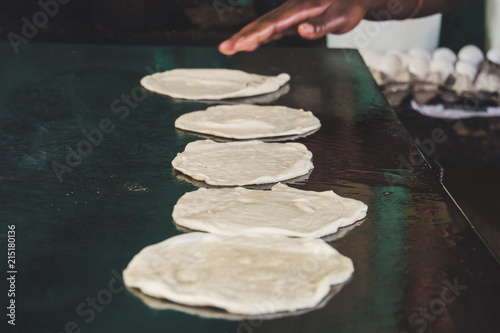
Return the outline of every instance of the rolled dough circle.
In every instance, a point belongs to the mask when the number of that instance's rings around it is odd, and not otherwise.
[[[338,252],[322,240],[306,238],[291,238],[274,235],[261,235],[257,234],[231,237],[222,237],[205,233],[189,233],[173,237],[160,243],[146,247],[135,256],[122,274],[127,287],[140,289],[144,294],[194,306],[212,306],[224,309],[231,313],[252,315],[291,311],[314,307],[329,293],[330,286],[342,283],[349,279],[354,270],[352,261]]]
[[[210,185],[223,186],[240,186],[256,184],[265,184],[278,182],[298,177],[306,174],[314,168],[311,161],[312,153],[301,143],[266,143],[257,140],[236,142],[218,143],[211,140],[198,140],[188,144],[183,152],[178,154],[172,162],[172,166],[177,170],[197,180],[203,181]]]
[[[241,235],[253,233],[273,234],[296,237],[321,237],[335,233],[338,229],[352,224],[366,216],[367,206],[360,201],[339,196],[332,191],[319,192],[299,190],[280,183],[273,186],[271,191],[253,190],[240,187],[233,188],[211,189],[202,188],[185,194],[178,201],[173,210],[173,220],[179,225],[194,230],[203,231],[219,235]]]
[[[168,71],[152,74],[141,79],[141,85],[147,90],[177,98],[195,100],[215,100],[242,97],[255,96],[274,92],[290,80],[290,76],[284,73],[274,76],[267,76],[248,73],[239,70],[225,69],[174,69]]]
[[[311,112],[282,106],[263,106],[244,104],[238,105],[222,105],[210,107],[203,111],[196,111],[185,114],[179,117],[175,122],[175,127],[180,129],[227,138],[236,139],[253,139],[306,134],[320,128],[320,122]]]

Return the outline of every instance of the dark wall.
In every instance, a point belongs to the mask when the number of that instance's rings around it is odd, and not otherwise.
[[[449,47],[456,52],[465,45],[472,44],[484,49],[485,45],[485,5],[486,7],[485,0],[469,0],[457,8],[448,12],[444,13],[442,23],[442,29],[440,43],[441,45]]]
[[[58,3],[55,1],[68,2],[58,6],[57,13],[48,19],[46,24],[39,28],[35,36],[29,38],[30,42],[93,43],[118,44],[153,44],[176,45],[215,45],[255,18],[278,6],[284,0],[67,0],[0,0],[0,40],[7,41],[12,33],[22,37],[25,24],[23,17],[33,24],[33,18],[43,10],[40,4]],[[441,45],[450,47],[456,51],[466,44],[474,44],[484,48],[485,0],[470,0],[456,9],[444,14],[441,38]],[[298,38],[288,38],[277,45],[298,46],[321,45],[322,42],[303,41]]]
[[[200,45],[216,43],[256,17],[254,2],[246,0],[75,0],[41,0],[41,3],[52,4],[51,8],[55,14],[50,16],[46,23],[37,27],[39,31],[30,41],[39,42],[107,43],[144,44],[189,44]],[[36,14],[40,20],[40,12],[44,12],[39,0],[2,0],[0,4],[0,39],[7,40],[10,32],[22,36],[25,23],[23,17],[33,24]],[[59,4],[57,9],[53,6],[58,1],[68,4]]]

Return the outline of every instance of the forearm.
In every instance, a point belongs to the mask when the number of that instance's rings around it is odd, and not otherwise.
[[[341,34],[350,31],[356,27],[363,18],[380,21],[385,20],[401,20],[409,18],[427,16],[451,8],[466,0],[308,0],[289,0],[281,6],[249,24],[239,32],[219,46],[219,50],[225,54],[230,55],[240,51],[252,51],[261,45],[278,39],[286,35],[297,34],[304,38],[311,39],[317,39],[329,33]]]
[[[427,16],[441,12],[453,8],[466,0],[374,0],[373,2],[372,9],[368,11],[365,17],[370,20],[402,20],[410,18],[415,18]]]

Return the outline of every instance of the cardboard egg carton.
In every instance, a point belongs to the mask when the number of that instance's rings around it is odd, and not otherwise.
[[[421,49],[413,49],[406,53],[393,50],[383,55],[366,50],[361,52],[373,76],[392,106],[398,106],[408,99],[414,99],[419,105],[434,104],[442,104],[469,109],[479,108],[485,106],[500,106],[500,49],[490,50],[485,58],[481,50],[471,44],[461,49],[457,56],[451,50],[444,48],[437,49],[432,55]]]

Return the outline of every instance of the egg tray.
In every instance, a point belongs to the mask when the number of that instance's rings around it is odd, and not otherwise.
[[[419,105],[436,104],[442,104],[448,107],[452,107],[467,110],[478,110],[483,107],[500,105],[500,96],[498,92],[476,91],[472,91],[458,92],[452,89],[447,86],[423,81],[417,81],[412,83],[402,82],[388,82],[382,85],[381,89],[391,106],[396,107],[413,98]]]
[[[479,109],[490,106],[500,106],[500,87],[496,87],[500,84],[500,66],[486,61],[480,65],[479,74],[475,77],[470,86],[471,90],[456,90],[457,74],[450,75],[444,83],[436,83],[435,76],[433,81],[421,80],[409,72],[407,81],[398,81],[391,79],[383,73],[375,71],[371,71],[382,90],[392,107],[399,106],[407,100],[414,99],[419,105],[438,104],[442,104],[448,107],[452,107],[470,111]],[[497,86],[486,90],[485,78],[491,79]],[[426,79],[433,78],[431,73]]]

